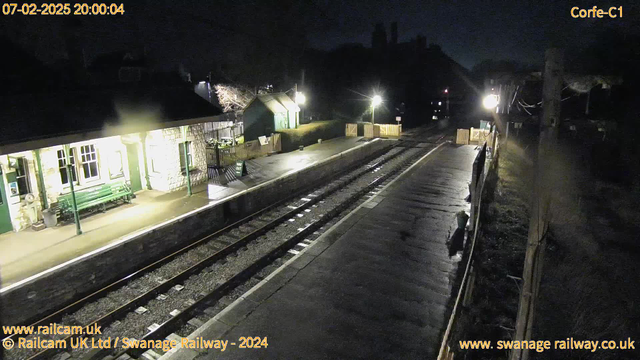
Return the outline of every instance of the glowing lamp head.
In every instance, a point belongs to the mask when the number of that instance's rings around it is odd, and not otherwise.
[[[446,89],[445,88],[444,93],[448,93],[448,89]]]
[[[382,98],[378,95],[374,95],[371,102],[372,107],[376,107],[382,103]]]
[[[483,105],[485,109],[491,110],[497,107],[498,103],[498,96],[493,94],[489,95],[487,95],[483,100]]]
[[[300,92],[296,92],[295,98],[295,102],[300,105],[305,104],[306,100],[306,98],[304,94]]]

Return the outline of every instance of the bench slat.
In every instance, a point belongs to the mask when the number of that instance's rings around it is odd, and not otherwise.
[[[122,181],[118,182],[108,183],[75,192],[76,196],[76,203],[79,211],[97,206],[108,202],[131,197],[133,194],[128,186]],[[62,195],[58,198],[58,206],[61,212],[62,213],[68,215],[73,213],[72,198],[70,193]]]

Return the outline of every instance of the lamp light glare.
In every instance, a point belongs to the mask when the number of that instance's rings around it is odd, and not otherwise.
[[[382,103],[382,98],[378,95],[374,95],[371,103],[373,107],[376,107]]]
[[[498,104],[498,96],[493,94],[489,95],[487,95],[483,100],[483,107],[489,110],[496,108]]]
[[[295,101],[298,104],[305,104],[306,100],[306,98],[304,94],[300,92],[296,92]]]

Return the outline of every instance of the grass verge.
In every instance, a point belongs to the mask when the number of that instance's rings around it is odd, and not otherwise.
[[[502,149],[497,174],[487,177],[486,190],[483,200],[484,209],[480,215],[481,221],[476,247],[476,279],[470,306],[463,308],[456,324],[453,337],[455,346],[456,358],[473,359],[506,359],[509,354],[503,350],[471,350],[461,351],[456,340],[490,340],[494,343],[499,340],[510,340],[513,336],[513,331],[518,307],[520,283],[519,279],[522,273],[528,226],[528,212],[532,165],[529,153],[515,142],[510,142],[506,150]]]

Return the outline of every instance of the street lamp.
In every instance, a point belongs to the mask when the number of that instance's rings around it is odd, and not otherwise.
[[[374,95],[372,98],[371,102],[372,114],[372,124],[374,124],[375,108],[382,103],[382,99],[381,96],[377,95]]]
[[[492,94],[485,96],[483,100],[483,106],[488,110],[492,110],[497,107],[497,106],[499,102],[498,96],[493,94]]]
[[[449,109],[449,90],[447,87],[444,91],[444,92],[446,95],[446,112],[447,116],[450,116]]]
[[[306,97],[303,92],[298,92],[297,89],[297,85],[296,83],[295,102],[299,107],[300,112],[296,116],[296,129],[300,123],[301,116],[304,121],[304,107],[301,105],[304,105],[306,101]]]

